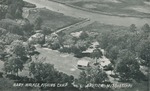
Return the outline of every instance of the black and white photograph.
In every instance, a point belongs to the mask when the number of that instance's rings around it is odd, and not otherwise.
[[[150,0],[0,0],[0,91],[150,91],[150,72],[149,68],[150,64]]]

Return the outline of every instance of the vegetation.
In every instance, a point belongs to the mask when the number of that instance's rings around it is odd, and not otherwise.
[[[78,19],[62,15],[62,14],[50,11],[46,9],[32,9],[29,11],[29,15],[27,19],[22,17],[23,7],[27,6],[30,7],[35,7],[29,5],[21,0],[2,0],[0,3],[3,4],[0,8],[0,15],[3,17],[0,17],[0,61],[4,63],[3,72],[0,72],[0,89],[1,91],[1,80],[7,81],[3,83],[12,84],[13,81],[15,82],[20,82],[27,83],[25,82],[38,83],[68,83],[67,87],[71,87],[82,91],[86,90],[91,91],[100,91],[98,90],[106,91],[113,90],[109,88],[99,88],[95,87],[87,88],[86,87],[89,83],[94,84],[105,84],[103,85],[111,84],[110,74],[108,74],[108,71],[111,71],[112,75],[116,75],[119,79],[118,83],[126,83],[130,82],[137,85],[138,82],[142,84],[148,82],[148,75],[140,68],[148,68],[150,64],[150,26],[147,24],[143,25],[143,27],[139,28],[134,24],[128,27],[116,26],[102,24],[95,22],[83,28],[76,30],[82,32],[78,36],[74,36],[70,34],[72,31],[59,32],[57,35],[54,31],[63,27],[80,21],[82,19]],[[90,67],[86,69],[81,71],[81,73],[79,69],[73,69],[76,65],[76,60],[86,57],[88,59],[92,58],[96,60],[97,64],[99,58],[100,60],[103,56],[108,58],[112,63],[104,67],[97,65],[89,64]],[[80,73],[80,75],[74,79],[75,77],[68,75],[70,71],[73,74]],[[59,57],[63,53],[72,53],[67,57]],[[91,47],[92,43],[96,41],[99,43],[99,46]],[[25,74],[28,76],[20,76],[25,69],[25,70],[31,74]],[[35,44],[40,44],[41,46],[37,52]],[[46,47],[54,50],[49,51],[45,50],[41,47]],[[83,53],[89,49],[92,49],[92,52]],[[60,68],[56,67],[57,69],[54,68],[54,65],[61,66]],[[104,54],[99,48],[105,49]],[[135,1],[131,1],[133,3],[129,5],[134,5]],[[13,80],[8,82],[7,78]],[[48,89],[43,87],[37,89]],[[48,57],[47,60],[43,58],[44,57]],[[62,65],[67,67],[63,69]],[[142,4],[137,1],[138,5]],[[50,61],[55,64],[51,65]],[[102,3],[102,0],[97,3]],[[111,6],[112,3],[107,3]],[[42,58],[40,59],[37,58],[42,56]],[[92,3],[98,2],[96,0]],[[128,1],[121,0],[128,3]],[[65,72],[59,72],[60,70]],[[77,88],[73,87],[77,85]],[[89,1],[87,4],[92,2]],[[63,90],[66,91],[65,87]],[[69,62],[71,64],[66,64]],[[40,55],[38,54],[43,53]]]
[[[44,82],[49,83],[67,83],[71,85],[71,83],[72,83],[74,79],[73,76],[68,76],[68,75],[61,72],[58,72],[55,68],[54,70],[54,66],[50,64],[44,63],[46,64],[39,62],[40,63],[36,63],[32,62],[29,68],[31,76],[32,74],[35,79],[37,81],[35,82],[46,83]]]
[[[78,81],[78,83],[81,87],[85,87],[86,85],[90,83],[95,84],[100,84],[101,82],[101,84],[105,82],[108,78],[107,79],[107,74],[104,72],[99,68],[90,68],[85,71],[82,71],[80,74]]]
[[[33,25],[38,18],[41,22],[42,19],[41,27],[44,27],[51,28],[51,31],[55,31],[56,30],[64,27],[67,26],[71,25],[80,21],[81,20],[83,20],[79,18],[75,18],[68,16],[66,16],[60,13],[57,13],[53,11],[47,10],[49,9],[42,8],[38,9],[40,8],[34,8],[36,9],[31,9],[28,17],[26,18],[30,21],[31,25],[32,23]]]
[[[91,57],[96,60],[96,64],[97,63],[97,59],[102,58],[103,55],[100,49],[96,48],[96,50],[95,48],[91,54]]]

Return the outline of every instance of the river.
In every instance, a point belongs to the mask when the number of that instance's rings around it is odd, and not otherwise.
[[[95,13],[90,12],[82,10],[67,6],[66,5],[51,1],[45,0],[23,0],[34,4],[39,8],[43,8],[44,7],[48,9],[56,12],[63,13],[65,15],[74,17],[89,18],[91,20],[100,22],[106,24],[114,25],[125,26],[130,26],[131,24],[135,24],[137,27],[141,27],[142,26],[146,23],[148,23],[150,26],[150,18],[144,18],[130,17],[126,17],[114,16],[106,15]]]

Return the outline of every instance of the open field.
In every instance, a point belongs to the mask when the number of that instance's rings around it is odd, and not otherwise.
[[[60,0],[62,1],[58,0],[53,0],[51,1],[56,1],[61,2],[65,4],[69,4],[75,6],[80,7],[87,10],[99,12],[112,15],[132,16],[141,17],[149,17],[150,13],[150,7],[149,3],[145,2],[142,0],[131,0],[133,1],[129,0]]]
[[[117,30],[118,32],[118,30],[123,33],[127,33],[128,28],[123,26],[121,26],[107,25],[102,23],[96,22],[94,22],[90,24],[82,27],[77,28],[79,29],[73,30],[75,29],[71,29],[64,31],[64,32],[68,34],[74,32],[84,31],[93,32],[101,33],[110,31],[115,30]]]
[[[81,18],[74,18],[69,16],[65,16],[64,14],[51,11],[47,9],[42,8],[39,8],[35,9],[31,9],[29,10],[29,14],[27,18],[28,19],[29,19],[32,24],[38,16],[39,17],[42,19],[42,26],[46,26],[51,28],[52,30],[56,30],[56,29],[71,25],[76,23],[82,20]]]
[[[53,50],[46,48],[37,48],[37,52],[38,50],[41,54],[40,53],[39,58],[46,58],[46,60],[42,62],[47,63],[54,64],[54,66],[58,71],[63,72],[69,75],[73,75],[75,78],[79,78],[78,77],[80,73],[82,71],[77,68],[77,63],[79,59],[80,61],[80,59],[75,57],[71,54],[67,54],[61,53],[55,50]],[[93,59],[87,58],[83,58],[86,59],[93,61],[91,60]]]

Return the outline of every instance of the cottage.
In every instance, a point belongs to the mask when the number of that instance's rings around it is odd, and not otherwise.
[[[90,62],[86,60],[79,60],[77,63],[77,67],[80,69],[85,69],[91,66],[89,64]]]

